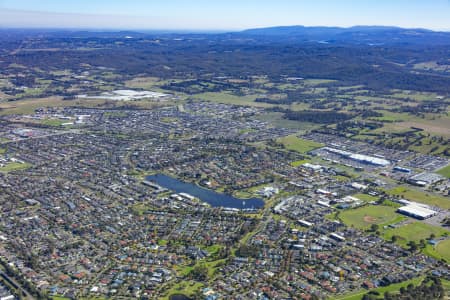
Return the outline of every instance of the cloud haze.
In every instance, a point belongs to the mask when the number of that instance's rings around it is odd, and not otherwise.
[[[0,0],[0,27],[74,28],[123,29],[177,29],[194,30],[223,29],[227,30],[286,25],[329,26],[379,25],[409,27],[420,27],[432,29],[450,29],[450,7],[449,0],[318,0],[311,1],[301,0],[235,0],[219,1],[193,0],[189,1],[175,0],[154,1],[150,0],[78,0],[74,1],[54,0]]]

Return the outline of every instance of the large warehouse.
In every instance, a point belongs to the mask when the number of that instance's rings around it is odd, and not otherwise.
[[[411,202],[405,206],[398,208],[397,212],[414,218],[422,220],[427,219],[437,214],[438,213],[430,208],[429,207],[429,206],[413,202]]]

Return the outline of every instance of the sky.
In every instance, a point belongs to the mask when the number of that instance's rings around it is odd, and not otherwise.
[[[397,26],[409,28],[423,28],[450,31],[450,0],[228,0],[224,1],[208,0],[49,0],[0,0],[0,27],[16,27],[114,29],[196,30],[238,30],[250,28],[293,25],[318,26],[333,26],[348,27],[356,25],[376,25]]]

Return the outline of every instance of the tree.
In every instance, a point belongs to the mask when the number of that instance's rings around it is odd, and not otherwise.
[[[379,229],[379,225],[377,224],[372,224],[370,228],[370,231],[375,232]]]
[[[411,241],[407,244],[410,248],[408,249],[412,252],[413,252],[417,251],[418,247],[415,241]]]
[[[424,239],[421,239],[420,242],[420,248],[422,249],[426,247],[426,244]]]
[[[206,281],[208,277],[208,269],[206,266],[202,265],[196,265],[192,270],[189,275],[192,279],[199,281]]]

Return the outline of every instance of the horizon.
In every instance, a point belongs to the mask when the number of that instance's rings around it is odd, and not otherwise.
[[[394,28],[406,30],[424,30],[437,33],[441,32],[444,33],[450,33],[450,29],[431,29],[420,27],[405,27],[385,25],[368,25],[338,26],[307,26],[299,24],[293,24],[291,25],[277,25],[265,27],[260,27],[237,29],[187,29],[179,28],[181,29],[147,28],[101,28],[79,27],[4,27],[0,27],[0,30],[14,30],[52,32],[68,31],[69,32],[88,32],[97,33],[108,32],[112,33],[125,32],[145,34],[151,34],[155,33],[160,34],[215,34],[238,33],[250,30],[277,28],[290,28],[299,27],[308,29],[317,28],[333,29],[334,28],[344,29],[361,28],[369,28],[374,27],[390,29],[388,28]]]
[[[248,29],[287,26],[326,27],[382,26],[415,29],[419,28],[437,31],[450,31],[450,0],[438,0],[422,1],[418,0],[374,1],[343,0],[338,2],[330,0],[304,1],[281,0],[277,1],[265,0],[249,0],[245,1],[231,0],[226,3],[211,3],[205,0],[199,0],[188,3],[178,0],[169,0],[163,3],[153,3],[148,1],[138,0],[127,3],[117,0],[80,0],[74,3],[52,0],[33,1],[29,0],[0,0],[0,27],[5,28],[74,29],[168,31],[222,32],[239,31]]]

